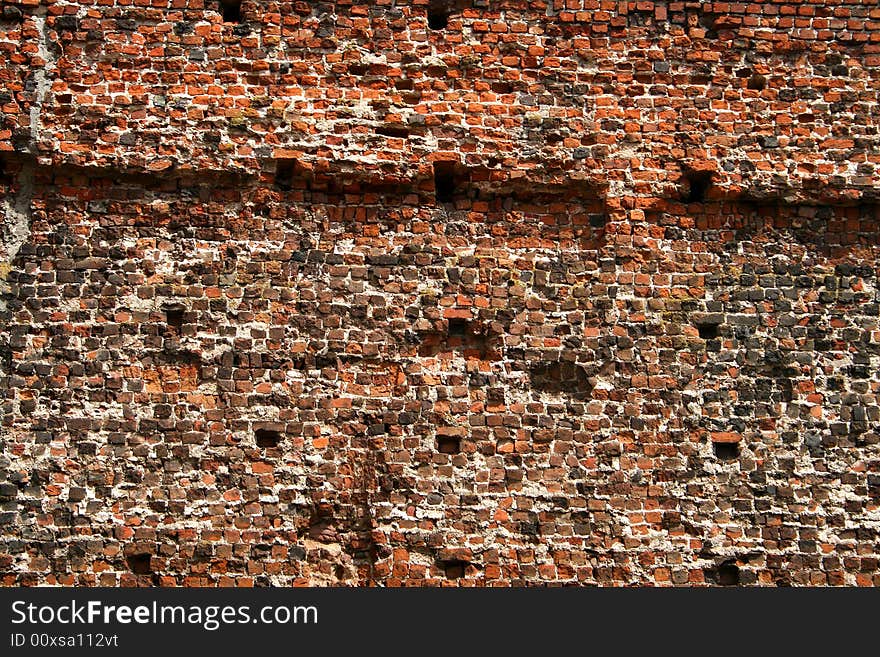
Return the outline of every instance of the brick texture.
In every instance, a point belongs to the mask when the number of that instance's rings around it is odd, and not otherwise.
[[[237,17],[212,0],[0,1],[0,421],[0,585],[146,586],[880,585],[880,290],[877,279],[880,226],[880,9],[873,0],[741,3],[580,0],[380,0],[374,3],[242,1]]]

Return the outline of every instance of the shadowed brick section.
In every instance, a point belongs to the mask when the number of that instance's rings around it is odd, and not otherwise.
[[[0,3],[0,584],[108,586],[519,586],[524,585],[795,586],[880,584],[880,367],[878,121],[880,8],[860,2],[436,2],[84,2]]]

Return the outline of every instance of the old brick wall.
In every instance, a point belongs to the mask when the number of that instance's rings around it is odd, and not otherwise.
[[[6,585],[520,585],[551,584],[870,585],[880,583],[880,328],[878,322],[880,11],[875,0],[742,3],[575,0],[386,0],[372,3],[181,0],[1,1],[0,19],[0,210],[3,214],[0,322],[0,582]]]

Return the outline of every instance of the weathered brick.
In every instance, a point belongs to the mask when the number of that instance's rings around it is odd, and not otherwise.
[[[546,3],[396,4],[243,2],[241,19],[204,2],[74,2],[43,12],[36,1],[4,6],[0,29],[0,206],[5,225],[0,246],[2,426],[0,583],[22,585],[464,585],[469,584],[847,585],[877,583],[878,424],[877,179],[877,12],[856,2],[686,3],[569,1],[548,11]]]

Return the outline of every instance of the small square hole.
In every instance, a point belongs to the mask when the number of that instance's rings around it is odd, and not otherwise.
[[[279,431],[268,429],[257,429],[255,432],[255,441],[257,446],[264,449],[277,447],[281,440],[281,434]]]
[[[757,74],[753,74],[749,79],[747,83],[747,88],[750,90],[755,90],[759,91],[763,90],[766,86],[766,79],[763,75]]]
[[[448,335],[451,337],[464,337],[467,335],[469,326],[469,321],[462,318],[450,318],[448,321]]]
[[[705,340],[711,340],[719,337],[719,325],[712,323],[697,324],[699,337]]]
[[[241,0],[220,0],[220,13],[222,14],[224,23],[242,23],[241,4]]]
[[[459,437],[451,436],[439,436],[437,439],[437,448],[440,453],[451,454],[456,454],[461,452],[461,441]]]
[[[167,327],[178,335],[180,335],[184,321],[185,308],[184,305],[174,304],[166,306],[163,308],[165,315]]]
[[[713,450],[716,457],[721,460],[736,460],[739,456],[739,444],[735,442],[713,442]]]
[[[685,187],[684,200],[688,203],[700,203],[705,201],[708,191],[711,186],[713,180],[713,176],[712,172],[706,171],[687,171],[684,177]]]
[[[740,582],[740,575],[739,568],[734,564],[730,563],[726,563],[719,566],[717,570],[717,583],[722,586],[737,586]]]
[[[151,563],[151,555],[147,553],[142,553],[138,554],[132,554],[125,558],[129,569],[133,574],[140,575],[150,574],[152,572]]]
[[[447,3],[435,0],[433,0],[428,7],[427,16],[428,27],[432,30],[439,30],[446,29],[448,25],[450,11]]]
[[[447,579],[459,579],[465,577],[468,562],[459,560],[448,560],[442,562],[442,566]]]

